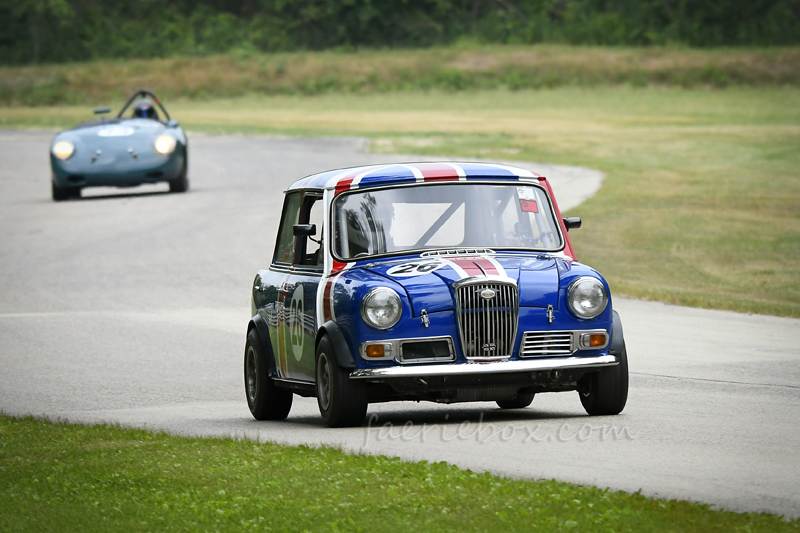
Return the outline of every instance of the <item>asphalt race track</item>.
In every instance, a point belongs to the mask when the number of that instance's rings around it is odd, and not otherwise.
[[[625,325],[631,373],[629,404],[619,417],[586,417],[576,393],[540,394],[529,409],[503,413],[492,403],[446,405],[399,403],[370,405],[368,427],[332,430],[323,426],[314,399],[297,398],[287,422],[259,423],[250,416],[243,393],[242,360],[251,280],[271,257],[284,188],[295,179],[325,169],[409,158],[368,154],[358,139],[297,140],[239,136],[214,137],[190,135],[190,192],[168,195],[166,186],[87,191],[84,199],[57,203],[50,201],[48,149],[53,133],[0,131],[0,411],[14,415],[30,414],[79,422],[108,422],[190,435],[221,435],[298,444],[327,444],[355,451],[453,463],[469,469],[517,477],[550,478],[665,497],[699,501],[738,511],[767,511],[796,519],[800,514],[800,320],[700,310],[622,299],[613,301]],[[603,177],[591,170],[528,164],[530,168],[552,177],[561,207],[574,206],[597,190]]]

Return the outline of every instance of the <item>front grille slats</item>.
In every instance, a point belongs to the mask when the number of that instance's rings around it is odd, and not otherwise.
[[[512,354],[517,326],[519,308],[518,291],[515,283],[491,280],[472,280],[455,288],[459,331],[465,356],[469,358],[485,358],[508,357]],[[481,292],[489,288],[496,293],[489,299],[481,298]]]
[[[521,357],[551,356],[570,355],[575,351],[572,332],[527,332],[523,335],[522,346],[520,353]]]

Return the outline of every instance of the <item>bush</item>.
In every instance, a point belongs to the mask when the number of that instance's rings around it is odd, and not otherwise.
[[[232,3],[219,0],[140,0],[134,3],[109,0],[0,0],[0,64],[78,61],[108,58],[151,58],[211,54],[242,50],[267,52],[323,49],[354,50],[360,47],[425,47],[465,41],[509,44],[562,43],[598,45],[653,45],[677,43],[701,47],[728,45],[766,46],[800,44],[800,0],[565,0],[349,0],[258,0]]]

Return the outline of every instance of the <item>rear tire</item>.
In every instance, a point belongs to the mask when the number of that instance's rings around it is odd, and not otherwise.
[[[342,369],[339,365],[330,338],[326,335],[321,339],[316,352],[316,379],[317,399],[320,412],[329,427],[349,427],[360,426],[365,419],[368,402],[365,384],[359,381],[351,380],[346,369]]]
[[[266,355],[263,351],[260,340],[254,328],[248,333],[245,350],[244,367],[245,390],[249,409],[256,420],[285,420],[292,406],[293,394],[289,391],[277,388],[269,373]]]
[[[175,193],[181,193],[186,192],[189,188],[189,183],[187,173],[187,163],[185,158],[181,171],[177,177],[169,181],[170,192]]]
[[[500,400],[496,402],[498,406],[502,409],[519,409],[528,407],[532,402],[534,398],[535,394],[533,393],[519,393],[517,397],[512,400]]]
[[[579,392],[581,403],[588,414],[592,416],[613,415],[619,414],[625,407],[627,399],[629,385],[627,355],[624,345],[622,350],[618,357],[619,361],[618,365],[585,375],[582,379],[582,388]]]

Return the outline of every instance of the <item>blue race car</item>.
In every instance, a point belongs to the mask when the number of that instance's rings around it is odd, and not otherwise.
[[[79,196],[83,188],[97,186],[130,187],[148,183],[168,182],[171,192],[185,192],[189,185],[187,174],[187,139],[178,122],[172,119],[157,96],[149,90],[138,90],[129,99],[115,118],[102,118],[86,122],[58,134],[51,145],[50,156],[52,175],[52,197],[56,202]],[[99,115],[110,113],[110,108],[98,108],[94,112]],[[124,113],[130,108],[130,115],[126,117]]]
[[[580,218],[562,218],[546,178],[512,166],[469,163],[418,163],[375,166],[325,172],[299,180],[287,189],[272,264],[257,274],[252,289],[252,310],[245,347],[244,373],[247,402],[255,419],[286,419],[295,394],[317,398],[320,413],[330,427],[361,425],[369,403],[402,400],[441,402],[493,401],[502,409],[526,408],[537,393],[576,390],[588,415],[614,415],[624,410],[628,391],[628,366],[622,324],[613,308],[607,283],[597,271],[577,261],[567,231],[581,226]]]

